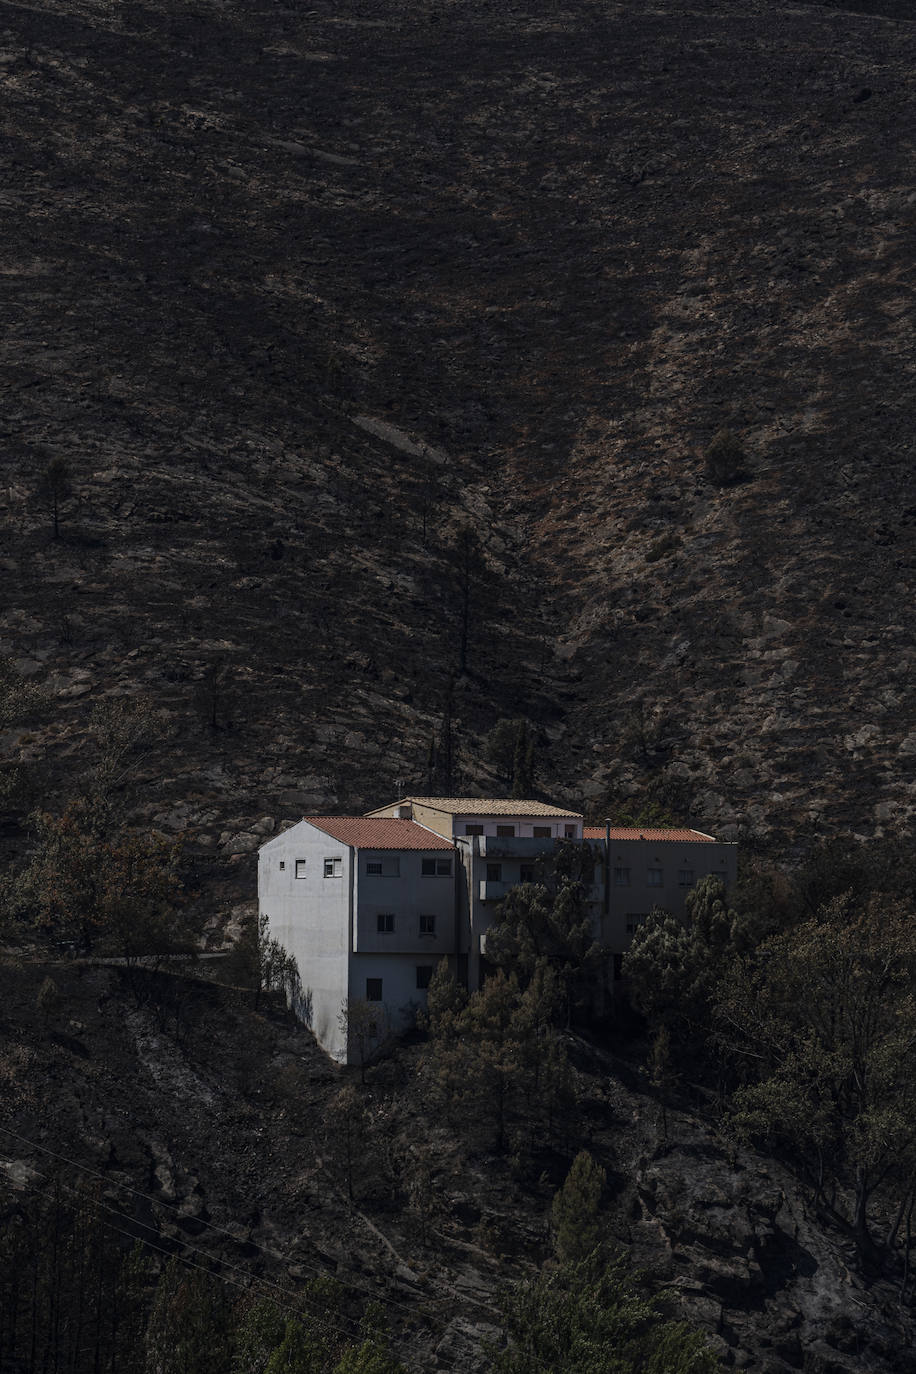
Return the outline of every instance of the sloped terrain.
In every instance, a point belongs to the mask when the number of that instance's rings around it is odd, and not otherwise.
[[[368,1298],[382,1303],[400,1356],[411,1370],[491,1368],[484,1343],[499,1337],[498,1297],[504,1283],[531,1275],[549,1252],[549,1204],[577,1149],[586,1146],[608,1172],[607,1233],[671,1300],[671,1309],[698,1323],[729,1366],[770,1374],[802,1369],[827,1374],[885,1374],[912,1369],[912,1320],[895,1281],[857,1275],[849,1241],[822,1224],[808,1194],[780,1164],[731,1145],[705,1121],[701,1103],[685,1099],[666,1118],[635,1065],[570,1036],[579,1107],[568,1119],[565,1142],[540,1141],[504,1155],[437,1120],[418,1068],[423,1046],[414,1044],[369,1069],[366,1084],[329,1064],[308,1032],[272,1006],[253,1011],[249,994],[194,979],[161,979],[157,996],[138,1005],[122,970],[79,964],[16,966],[6,960],[0,968],[4,1038],[0,1062],[0,1215],[6,1225],[30,1196],[60,1188],[64,1197],[85,1197],[98,1214],[109,1245],[127,1247],[138,1238],[159,1263],[170,1252],[214,1272],[228,1285],[266,1293],[295,1309],[315,1275],[333,1275],[345,1288],[352,1325]],[[349,1080],[363,1114],[349,1200],[342,1123],[334,1103]],[[54,1005],[36,1006],[42,979],[50,973],[58,989]],[[510,1126],[520,1140],[530,1139],[533,1124],[517,1115]]]
[[[650,795],[699,826],[785,844],[809,829],[908,827],[913,798],[911,410],[914,24],[885,14],[727,0],[680,4],[417,3],[132,5],[0,5],[4,100],[2,372],[5,382],[1,651],[51,694],[49,709],[5,743],[42,769],[41,795],[60,800],[91,753],[90,705],[107,694],[143,695],[159,712],[160,742],[139,782],[136,817],[188,834],[237,896],[251,894],[250,850],[280,819],[327,807],[357,810],[424,783],[451,684],[457,787],[496,785],[479,740],[499,716],[526,716],[539,727],[539,784],[547,794],[594,809]],[[747,453],[743,480],[722,488],[709,479],[701,455],[722,425],[734,429]],[[57,541],[37,481],[54,456],[72,469]],[[481,539],[483,565],[463,573],[457,532],[469,522]],[[467,671],[460,673],[462,600],[471,582]]]

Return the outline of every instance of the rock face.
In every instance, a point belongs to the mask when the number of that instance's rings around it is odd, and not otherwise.
[[[5,301],[0,356],[7,382],[0,648],[51,700],[7,745],[7,755],[40,762],[45,796],[60,799],[98,746],[88,726],[94,702],[123,694],[152,701],[161,726],[130,803],[136,819],[188,833],[204,875],[221,875],[236,898],[251,890],[259,828],[315,809],[362,809],[426,783],[431,745],[450,718],[456,787],[499,787],[480,739],[500,716],[525,716],[539,729],[538,780],[545,792],[603,814],[609,801],[653,797],[701,827],[783,844],[815,831],[909,829],[914,808],[911,381],[916,358],[908,314],[914,214],[907,136],[914,120],[915,26],[892,5],[787,7],[744,0],[621,5],[358,3],[348,9],[154,3],[139,16],[97,0],[47,1],[6,14],[0,52],[12,137],[2,180]],[[744,448],[740,479],[722,487],[708,475],[703,454],[723,426]],[[70,465],[57,540],[39,478],[55,456]],[[481,553],[465,566],[457,531],[473,528]],[[466,664],[460,652],[464,601],[470,607]]]

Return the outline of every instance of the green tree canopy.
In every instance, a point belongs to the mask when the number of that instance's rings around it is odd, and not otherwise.
[[[863,1251],[872,1247],[868,1205],[883,1187],[893,1199],[911,1195],[916,1164],[916,922],[909,907],[893,899],[874,896],[863,908],[848,897],[835,898],[813,919],[772,938],[734,964],[721,986],[716,1014],[721,1037],[755,1080],[734,1093],[734,1123],[745,1134],[786,1148],[803,1161],[820,1194],[830,1179],[851,1199],[847,1216]]]
[[[587,1151],[580,1151],[573,1162],[563,1186],[555,1195],[551,1210],[551,1222],[556,1253],[561,1260],[576,1262],[585,1259],[599,1247],[602,1237],[600,1214],[602,1198],[606,1184],[606,1172]]]
[[[508,1348],[494,1355],[492,1374],[654,1374],[715,1374],[721,1367],[700,1333],[685,1323],[665,1318],[658,1300],[644,1295],[622,1259],[608,1265],[598,1258],[567,1264],[509,1290],[502,1301]]]

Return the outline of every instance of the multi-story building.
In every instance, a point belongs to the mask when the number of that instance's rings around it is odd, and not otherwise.
[[[701,878],[714,873],[730,886],[736,880],[737,848],[696,830],[584,827],[581,814],[542,802],[510,799],[406,797],[361,817],[309,817],[268,842],[259,853],[259,909],[269,917],[271,932],[297,961],[302,983],[300,1012],[331,1056],[345,1063],[348,1042],[341,1010],[353,1001],[380,1004],[386,1026],[397,1031],[411,1023],[438,961],[447,956],[460,982],[475,991],[487,975],[486,936],[500,902],[513,885],[540,879],[558,843],[589,847],[582,868],[596,937],[609,949],[608,983],[619,974],[620,961],[641,921],[657,905],[682,914],[687,894]]]
[[[498,904],[511,886],[534,879],[534,861],[551,852],[558,840],[581,844],[583,837],[583,815],[551,804],[528,800],[473,798],[407,797],[369,814],[376,816],[407,816],[455,842],[458,864],[458,919],[456,929],[456,965],[459,979],[472,991],[477,989],[486,973],[485,947],[486,935]]]
[[[620,962],[636,930],[652,909],[660,907],[682,916],[688,894],[702,878],[712,875],[720,877],[728,888],[737,880],[737,844],[717,841],[713,836],[693,829],[612,827],[584,827],[584,839],[594,847],[598,861],[595,872],[596,881],[591,894],[600,923],[601,940],[613,954],[614,974],[619,977]]]
[[[308,817],[267,842],[259,851],[259,907],[268,916],[270,932],[296,961],[302,983],[296,1010],[328,1053],[342,1063],[347,1061],[346,1008],[355,1001],[379,1005],[380,1023],[396,1032],[411,1022],[417,1007],[425,1002],[425,991],[438,960],[456,950],[456,869],[454,848],[448,839],[407,819],[376,819],[361,817]]]

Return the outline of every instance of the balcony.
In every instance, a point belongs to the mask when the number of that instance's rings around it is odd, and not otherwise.
[[[492,902],[502,900],[511,887],[515,884],[504,881],[490,881],[482,878],[479,882],[479,900],[483,902]]]
[[[482,859],[533,859],[543,854],[552,852],[557,842],[551,838],[511,837],[477,836],[478,853]]]

